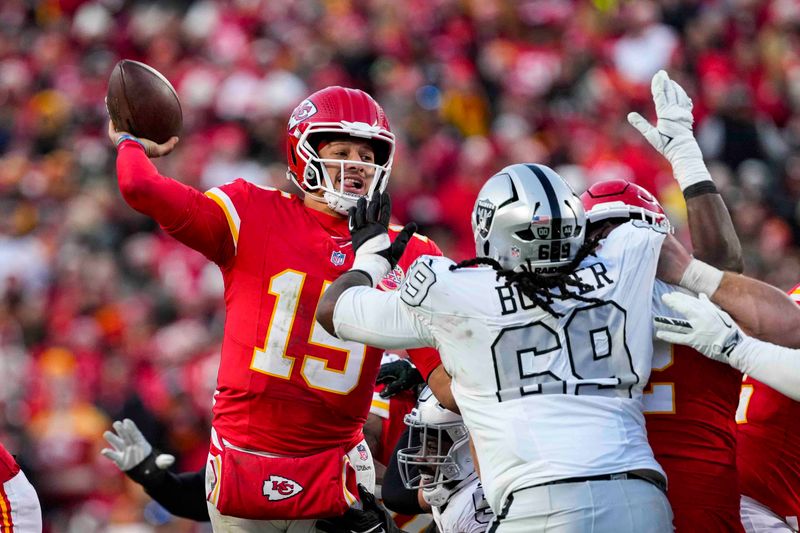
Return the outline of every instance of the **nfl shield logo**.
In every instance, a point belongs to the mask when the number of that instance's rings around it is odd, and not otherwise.
[[[338,251],[333,251],[330,260],[332,264],[336,266],[340,266],[344,264],[346,255],[342,252]]]
[[[358,444],[357,449],[359,456],[359,457],[362,461],[366,461],[368,459],[368,455],[367,450],[364,444]]]

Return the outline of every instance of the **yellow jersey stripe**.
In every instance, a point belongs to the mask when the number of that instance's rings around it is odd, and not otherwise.
[[[423,235],[416,233],[415,233],[411,236],[417,238],[426,243],[429,242],[429,238]],[[390,224],[389,229],[399,232],[404,228],[404,226],[396,224]]]
[[[234,205],[229,196],[219,188],[215,187],[207,191],[205,194],[217,203],[223,211],[226,217],[234,242],[235,247],[238,246],[238,240],[241,221]]]
[[[5,533],[13,533],[13,525],[11,511],[11,506],[4,489],[0,484],[0,532]]]
[[[344,498],[348,505],[352,506],[358,499],[348,490],[347,485],[347,479],[348,467],[353,468],[350,461],[349,457],[345,455],[342,462],[342,480],[343,492]]]
[[[389,418],[390,412],[390,400],[381,398],[378,392],[374,392],[371,404],[370,411],[371,414],[374,414],[382,418]]]
[[[221,456],[214,456],[213,461],[213,465],[216,471],[216,484],[212,491],[211,498],[210,502],[216,506],[218,499],[221,483],[222,482],[221,475]]]

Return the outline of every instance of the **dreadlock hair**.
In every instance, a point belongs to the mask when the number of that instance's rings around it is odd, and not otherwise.
[[[554,300],[566,300],[573,299],[589,303],[602,303],[601,299],[585,297],[568,289],[574,287],[581,291],[590,290],[591,286],[584,283],[576,276],[571,275],[577,267],[588,255],[594,255],[595,248],[603,236],[595,235],[583,243],[576,255],[569,263],[557,268],[554,273],[545,275],[534,272],[523,265],[520,271],[504,269],[497,260],[486,257],[476,257],[449,267],[451,271],[477,265],[485,265],[490,266],[497,272],[496,279],[504,278],[507,286],[514,284],[519,288],[520,292],[530,299],[534,305],[540,307],[553,316],[558,317],[563,316],[552,308]]]

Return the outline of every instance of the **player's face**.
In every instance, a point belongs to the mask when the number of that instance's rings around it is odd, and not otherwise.
[[[438,431],[434,430],[429,430],[430,432],[425,442],[424,453],[426,457],[443,456],[447,455],[453,444],[453,442],[446,432],[442,432],[440,444],[438,437]],[[421,472],[428,475],[435,475],[435,466],[425,466],[422,465],[419,467]],[[423,462],[429,462],[423,457]]]
[[[361,162],[375,164],[375,158],[374,151],[368,142],[357,140],[335,140],[324,146],[319,150],[319,154],[322,159],[341,160],[347,160],[345,164],[325,163],[326,170],[334,183],[334,187],[338,190],[343,179],[344,181],[343,191],[365,196],[368,191],[375,174],[375,167],[359,164]]]

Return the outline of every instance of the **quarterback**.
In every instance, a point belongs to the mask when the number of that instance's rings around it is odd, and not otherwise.
[[[478,258],[457,265],[444,258],[422,257],[414,263],[399,291],[390,294],[372,290],[369,286],[389,269],[390,239],[372,204],[383,199],[361,200],[350,216],[354,243],[360,266],[339,278],[324,296],[316,315],[321,325],[342,339],[356,340],[390,348],[429,346],[438,348],[444,368],[452,377],[452,392],[474,442],[486,498],[495,516],[491,531],[528,532],[556,526],[597,531],[672,531],[672,514],[665,493],[665,477],[647,442],[640,396],[649,376],[652,354],[652,292],[664,231],[644,221],[605,225],[587,240],[585,214],[579,199],[559,175],[543,165],[520,164],[506,167],[485,183],[474,206],[472,221]]]
[[[306,192],[302,198],[274,189],[260,187],[240,179],[203,193],[159,174],[149,158],[165,155],[174,148],[177,137],[161,145],[117,131],[109,123],[109,136],[118,148],[117,167],[119,189],[129,206],[155,219],[165,231],[218,265],[224,278],[226,319],[213,411],[211,445],[206,470],[206,492],[209,514],[215,531],[313,531],[314,518],[341,515],[358,500],[357,483],[374,490],[374,470],[368,448],[363,440],[362,427],[368,415],[382,350],[333,337],[314,322],[314,310],[329,284],[353,265],[355,258],[345,215],[359,197],[385,189],[391,171],[395,142],[383,109],[366,92],[330,86],[311,95],[297,106],[288,121],[288,177]],[[392,262],[391,280],[399,279],[418,255],[441,253],[429,239],[394,226],[389,230],[391,237],[407,248],[403,258]]]

